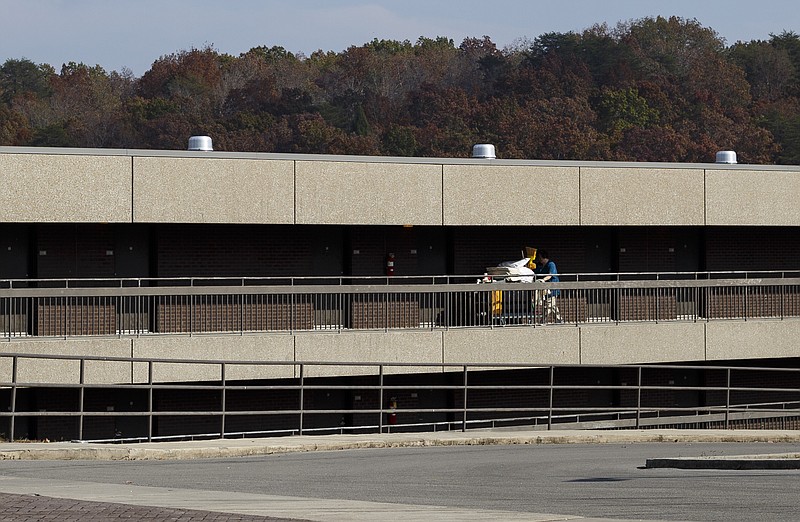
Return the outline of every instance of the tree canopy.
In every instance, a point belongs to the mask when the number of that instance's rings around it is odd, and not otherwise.
[[[475,143],[493,142],[501,158],[701,162],[712,161],[717,150],[736,150],[741,162],[800,164],[800,36],[790,31],[771,35],[768,41],[738,42],[728,47],[716,32],[690,19],[656,17],[622,23],[613,28],[601,24],[580,32],[548,33],[500,50],[488,36],[466,39],[458,45],[447,37],[420,38],[415,42],[378,39],[337,52],[318,51],[308,56],[294,54],[281,47],[257,46],[236,57],[208,48],[186,50],[160,57],[141,77],[77,63],[64,64],[58,72],[49,65],[11,58],[0,66],[0,145],[160,149],[184,149],[189,135],[210,134],[216,150],[410,156],[464,157]]]

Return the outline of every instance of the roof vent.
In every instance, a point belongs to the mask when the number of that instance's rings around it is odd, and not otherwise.
[[[473,146],[472,153],[472,158],[489,159],[494,159],[496,158],[494,145],[490,144],[477,144]]]
[[[193,136],[189,138],[188,147],[188,151],[213,151],[212,140],[209,136]]]
[[[716,163],[721,164],[736,164],[737,160],[736,151],[718,151],[716,154]]]

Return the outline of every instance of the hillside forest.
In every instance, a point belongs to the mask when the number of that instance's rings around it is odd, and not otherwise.
[[[598,25],[580,32],[550,33],[500,49],[488,36],[466,39],[457,45],[448,37],[420,38],[415,42],[378,39],[340,52],[318,51],[308,56],[294,54],[278,46],[253,48],[237,57],[208,48],[186,50],[159,57],[141,77],[71,61],[59,70],[21,58],[8,58],[0,68],[0,145],[21,146],[156,149],[185,149],[189,135],[211,135],[215,150],[435,157],[466,157],[475,143],[495,143],[498,158],[695,162],[712,162],[717,150],[735,150],[742,164],[800,164],[800,36],[790,31],[771,35],[768,41],[728,44],[712,29],[687,19],[656,17],[625,22],[613,27]]]

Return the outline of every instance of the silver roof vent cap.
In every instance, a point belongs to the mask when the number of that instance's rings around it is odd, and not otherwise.
[[[716,163],[721,164],[737,164],[737,156],[735,151],[729,151],[718,151],[716,154]]]
[[[496,159],[495,150],[495,146],[491,144],[477,144],[473,146],[472,153],[472,158],[489,159]]]
[[[193,136],[189,138],[188,147],[188,151],[213,151],[212,140],[209,136]]]

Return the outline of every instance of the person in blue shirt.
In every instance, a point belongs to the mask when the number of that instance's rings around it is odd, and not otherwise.
[[[545,249],[539,249],[537,257],[537,268],[533,271],[538,275],[544,275],[544,277],[537,277],[537,281],[548,282],[559,282],[558,272],[555,263],[550,259],[549,254]],[[543,322],[548,322],[549,317],[552,315],[556,323],[563,323],[563,319],[556,303],[556,299],[560,294],[560,290],[554,289],[544,291],[542,302],[543,306]]]

